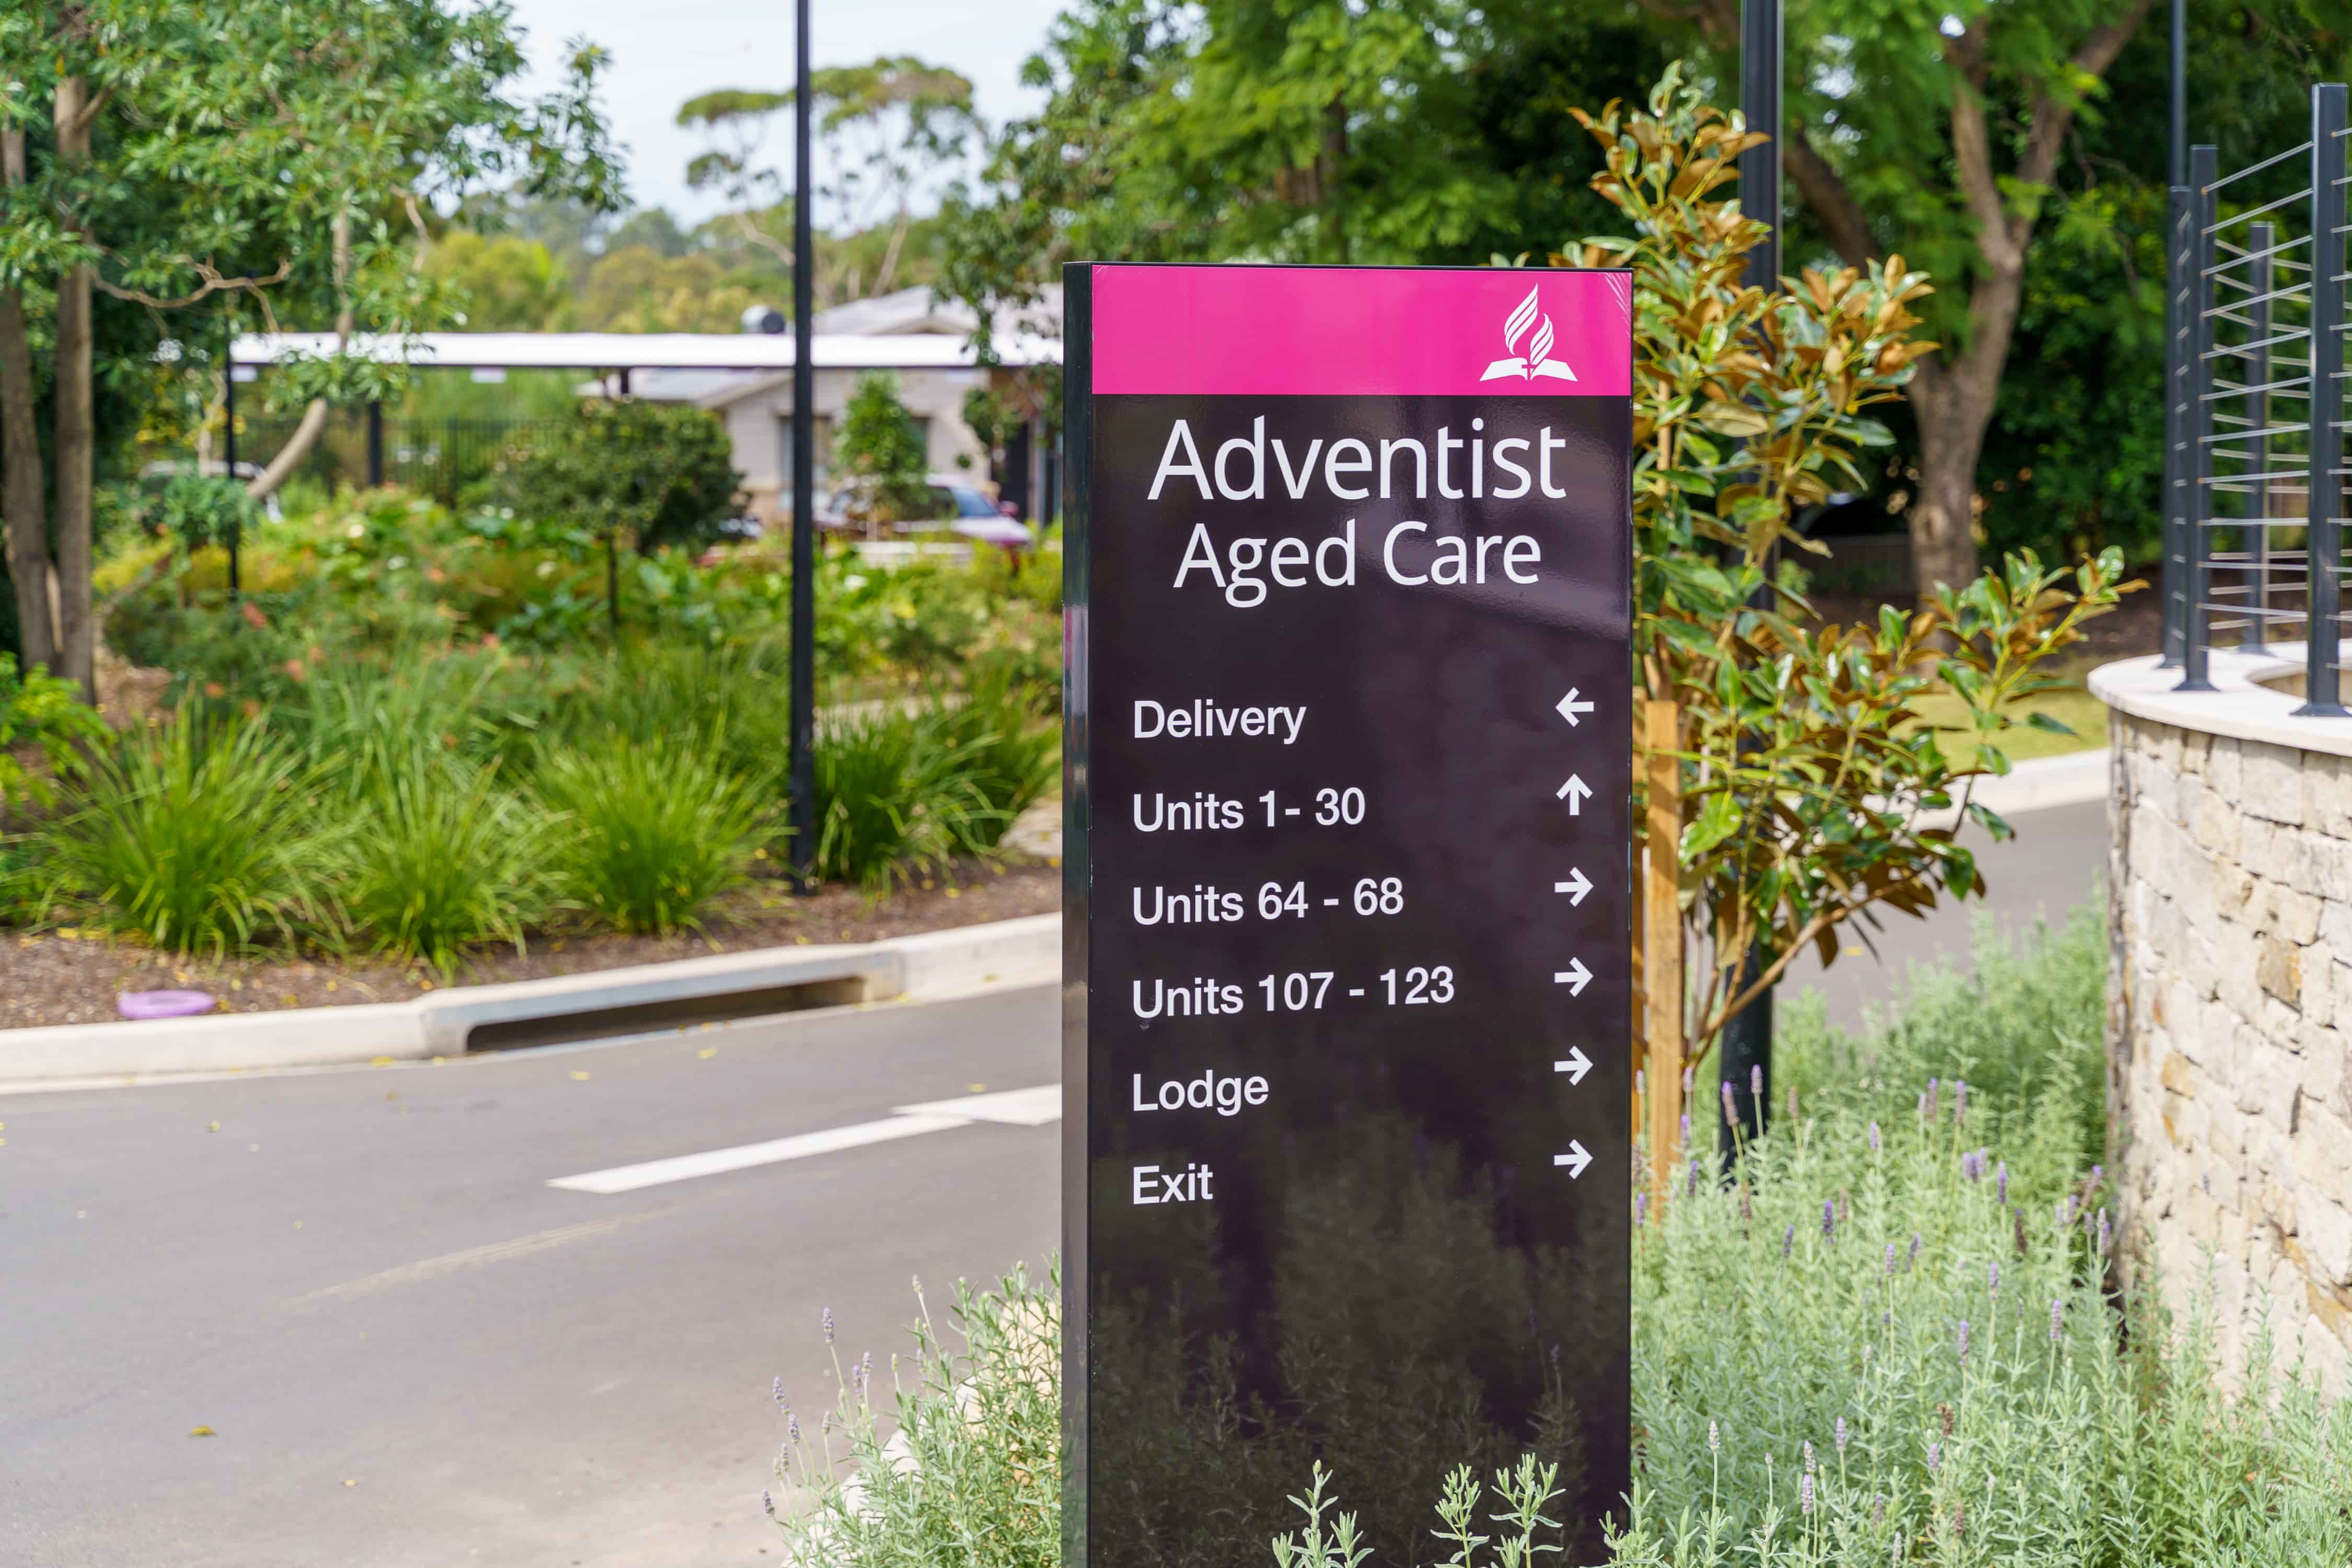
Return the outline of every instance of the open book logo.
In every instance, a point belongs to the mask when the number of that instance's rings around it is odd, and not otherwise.
[[[1573,382],[1578,378],[1565,362],[1549,357],[1556,341],[1550,317],[1540,312],[1538,289],[1532,286],[1528,296],[1510,312],[1504,325],[1504,344],[1512,356],[1492,361],[1480,377],[1484,381],[1514,376],[1528,380],[1541,376]],[[1523,357],[1517,353],[1521,337],[1528,337],[1527,353]]]

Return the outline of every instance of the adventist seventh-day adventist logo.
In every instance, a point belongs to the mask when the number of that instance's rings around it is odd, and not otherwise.
[[[1556,341],[1550,317],[1540,312],[1538,288],[1531,287],[1528,296],[1511,311],[1505,323],[1505,346],[1514,356],[1492,361],[1481,376],[1482,381],[1515,376],[1524,379],[1545,376],[1573,382],[1578,378],[1565,362],[1549,357]],[[1530,327],[1534,329],[1524,358],[1516,354],[1520,338],[1528,334]]]

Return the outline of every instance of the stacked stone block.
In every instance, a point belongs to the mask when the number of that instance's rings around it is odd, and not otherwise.
[[[2183,1315],[2208,1278],[2225,1366],[2235,1372],[2266,1323],[2279,1361],[2301,1361],[2338,1394],[2352,1390],[2352,758],[2185,730],[2115,710],[2111,715],[2109,1075],[2111,1168],[2117,1174],[2122,1237],[2116,1255],[2126,1279],[2153,1268],[2166,1299]]]

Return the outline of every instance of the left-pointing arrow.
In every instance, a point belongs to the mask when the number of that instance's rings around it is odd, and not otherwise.
[[[1580,995],[1593,975],[1577,958],[1570,958],[1567,970],[1556,972],[1553,976],[1555,983],[1568,984],[1572,995]]]
[[[1556,707],[1556,710],[1561,714],[1572,727],[1579,724],[1579,714],[1593,712],[1596,705],[1591,700],[1580,700],[1578,689],[1571,688]]]
[[[1571,1140],[1569,1153],[1555,1155],[1554,1161],[1556,1167],[1567,1167],[1571,1180],[1578,1179],[1592,1161],[1592,1155],[1577,1141]]]

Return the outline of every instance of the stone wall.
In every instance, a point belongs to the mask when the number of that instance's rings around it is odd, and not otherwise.
[[[2234,1370],[2266,1317],[2282,1362],[2301,1356],[2339,1393],[2352,1388],[2352,757],[2204,730],[2211,698],[2179,699],[2167,723],[2147,715],[2168,710],[2156,697],[2126,705],[2103,688],[2112,709],[2109,1021],[2110,1166],[2116,1175],[2122,1234],[2116,1255],[2126,1276],[2153,1265],[2176,1311],[2185,1310],[2210,1257],[2223,1355]],[[2232,721],[2221,727],[2293,736],[2302,731]],[[2336,745],[2340,721],[2310,732],[2314,741]]]

